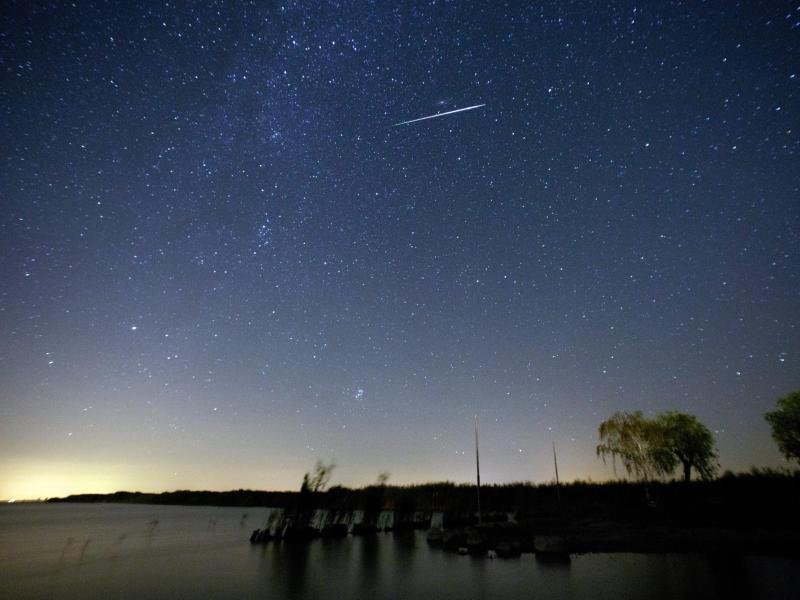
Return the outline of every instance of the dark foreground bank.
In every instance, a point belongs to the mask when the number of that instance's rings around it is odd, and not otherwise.
[[[430,542],[457,550],[471,547],[465,542],[470,535],[481,552],[499,544],[523,551],[535,549],[536,539],[556,540],[555,547],[568,548],[569,552],[714,552],[775,555],[798,555],[800,544],[800,474],[758,471],[739,475],[728,474],[713,481],[651,483],[646,487],[638,483],[618,482],[598,484],[579,482],[560,486],[521,484],[486,486],[482,489],[483,525],[477,529],[476,495],[474,486],[441,483],[407,486],[370,486],[358,489],[334,487],[325,492],[274,492],[243,490],[224,492],[181,491],[156,494],[123,492],[107,495],[77,495],[50,502],[108,502],[281,508],[291,528],[261,522],[256,525],[263,533],[258,542],[282,537],[274,532],[286,530],[286,537],[333,537],[344,534],[417,528],[433,529]],[[441,521],[431,522],[437,513]]]

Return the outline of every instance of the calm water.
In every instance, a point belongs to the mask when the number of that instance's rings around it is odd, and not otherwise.
[[[344,600],[348,598],[616,598],[795,598],[800,585],[800,560],[754,557],[739,559],[676,555],[603,554],[574,556],[568,564],[541,563],[529,554],[513,560],[491,560],[460,556],[429,548],[422,533],[389,534],[316,541],[306,544],[272,544],[252,546],[248,540],[250,531],[260,525],[265,513],[263,509],[118,505],[0,505],[0,598],[312,598]]]

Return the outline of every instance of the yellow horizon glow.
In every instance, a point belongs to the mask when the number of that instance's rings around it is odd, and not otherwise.
[[[157,493],[182,489],[221,491],[240,489],[270,489],[275,491],[299,489],[298,475],[290,469],[264,482],[261,486],[243,484],[252,479],[253,469],[242,466],[232,469],[222,469],[217,465],[200,467],[196,466],[161,465],[157,466],[141,464],[79,461],[48,461],[22,458],[0,465],[0,501],[15,500],[34,500],[61,497],[78,494],[106,494],[122,491]]]
[[[13,499],[20,500],[59,497],[79,493],[109,493],[117,490],[125,483],[125,479],[116,474],[113,466],[100,466],[96,463],[85,463],[64,461],[48,462],[32,461],[20,461],[7,467],[0,481],[0,499]]]
[[[232,466],[209,461],[202,465],[171,463],[163,462],[155,465],[125,462],[46,460],[39,458],[19,458],[0,464],[0,500],[36,500],[80,494],[108,494],[120,491],[158,493],[179,490],[197,490],[224,491],[243,489],[282,491],[299,489],[303,470],[293,466],[273,468],[266,474],[253,464],[239,464]],[[562,483],[577,480],[603,481],[614,478],[602,464],[580,477],[584,465],[571,466],[567,460],[562,470]],[[357,488],[372,483],[374,479],[371,473],[356,470],[344,471],[335,472],[332,484]],[[441,482],[446,479],[430,472],[402,472],[392,475],[390,483],[401,485]],[[489,485],[525,481],[521,478],[492,478],[492,468],[486,468],[485,484]],[[472,483],[471,478],[455,478],[460,483]],[[548,478],[533,483],[548,483]]]

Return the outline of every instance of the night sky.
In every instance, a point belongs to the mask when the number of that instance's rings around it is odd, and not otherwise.
[[[0,19],[0,276],[0,498],[49,496],[84,491],[259,488],[294,489],[317,458],[336,460],[333,483],[367,485],[384,469],[395,483],[473,478],[472,416],[480,418],[482,478],[489,482],[553,479],[551,443],[557,444],[562,478],[605,479],[614,475],[594,454],[598,423],[618,410],[680,410],[696,414],[716,435],[723,470],[784,465],[762,416],[780,396],[800,387],[800,8],[790,2],[580,3],[560,1],[527,3],[387,2],[293,3],[5,2]],[[397,127],[394,123],[480,104],[479,108]]]

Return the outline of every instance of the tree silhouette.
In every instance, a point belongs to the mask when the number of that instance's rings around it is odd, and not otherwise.
[[[646,482],[652,479],[654,475],[664,471],[664,465],[663,461],[656,460],[654,455],[655,445],[656,429],[653,422],[645,418],[640,410],[632,413],[624,412],[618,412],[608,419],[600,424],[598,431],[600,442],[596,449],[597,455],[605,460],[610,455],[616,472],[616,461],[620,460],[627,472],[642,481]]]
[[[780,450],[787,460],[796,460],[800,463],[800,389],[777,400],[776,410],[766,413],[765,417],[772,429],[772,436]]]
[[[695,416],[674,411],[667,411],[657,416],[654,422],[653,458],[664,472],[670,473],[679,462],[683,468],[683,481],[690,481],[692,468],[704,479],[710,479],[715,475],[717,467],[713,436],[707,427],[698,420]]]

